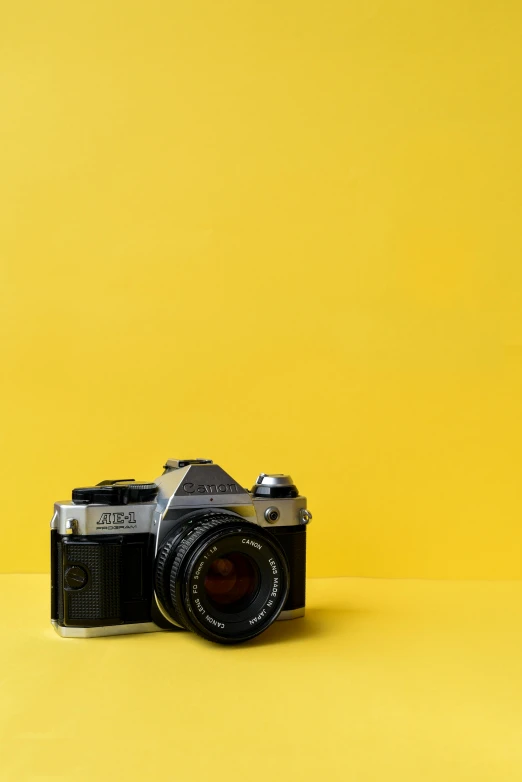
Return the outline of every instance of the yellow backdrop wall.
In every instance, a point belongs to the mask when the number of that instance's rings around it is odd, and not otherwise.
[[[522,578],[521,472],[522,468],[522,235],[520,230],[522,109],[520,104],[522,6],[517,2],[491,3],[313,0],[241,0],[80,2],[21,0],[3,6],[0,30],[0,223],[2,388],[2,523],[0,571],[45,571],[48,566],[48,525],[54,500],[68,498],[71,487],[110,477],[154,478],[166,457],[211,456],[247,486],[260,471],[289,471],[307,496],[315,518],[310,531],[310,575]]]

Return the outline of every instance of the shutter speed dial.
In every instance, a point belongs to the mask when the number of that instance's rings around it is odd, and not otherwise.
[[[294,498],[298,496],[299,492],[290,475],[281,474],[270,474],[260,473],[252,490],[253,495],[258,497],[273,498]]]

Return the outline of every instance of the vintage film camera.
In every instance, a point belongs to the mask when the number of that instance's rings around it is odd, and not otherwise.
[[[51,622],[61,636],[78,638],[179,629],[189,630],[218,643],[239,643],[260,634],[277,619],[290,619],[305,616],[306,530],[311,514],[289,475],[260,475],[250,493],[210,459],[167,460],[163,474],[152,483],[138,483],[132,480],[104,481],[95,486],[73,489],[71,501],[57,502],[51,524]]]

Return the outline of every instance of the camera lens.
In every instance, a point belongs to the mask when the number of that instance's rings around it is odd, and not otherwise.
[[[259,570],[253,559],[239,552],[230,552],[223,557],[219,557],[211,561],[204,582],[204,587],[209,603],[220,610],[230,613],[242,610],[248,606],[255,597],[259,588]]]
[[[222,643],[235,643],[250,639],[265,630],[279,615],[288,594],[288,567],[284,553],[278,542],[271,534],[236,514],[199,511],[178,526],[164,542],[158,553],[155,576],[156,596],[162,610],[174,623],[214,641]]]

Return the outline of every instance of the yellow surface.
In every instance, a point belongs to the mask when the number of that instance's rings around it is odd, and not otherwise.
[[[0,414],[3,525],[0,571],[45,571],[48,566],[48,522],[54,500],[69,497],[72,486],[111,477],[153,478],[166,457],[210,456],[248,485],[259,471],[289,471],[308,496],[317,521],[310,552],[310,574],[482,578],[522,577],[521,473],[522,463],[522,235],[520,229],[522,137],[522,6],[520,2],[484,3],[316,0],[138,1],[3,0],[0,29],[0,326],[3,393]],[[195,763],[204,762],[206,744],[194,742]]]
[[[1,576],[0,581],[0,656],[1,678],[0,723],[0,778],[6,782],[42,780],[171,780],[175,782],[250,780],[329,780],[333,782],[510,782],[522,777],[522,654],[522,582],[465,583],[338,579],[310,580],[308,618],[276,625],[249,645],[225,648],[210,644],[189,633],[166,633],[85,641],[60,639],[48,625],[48,584],[46,576]]]

